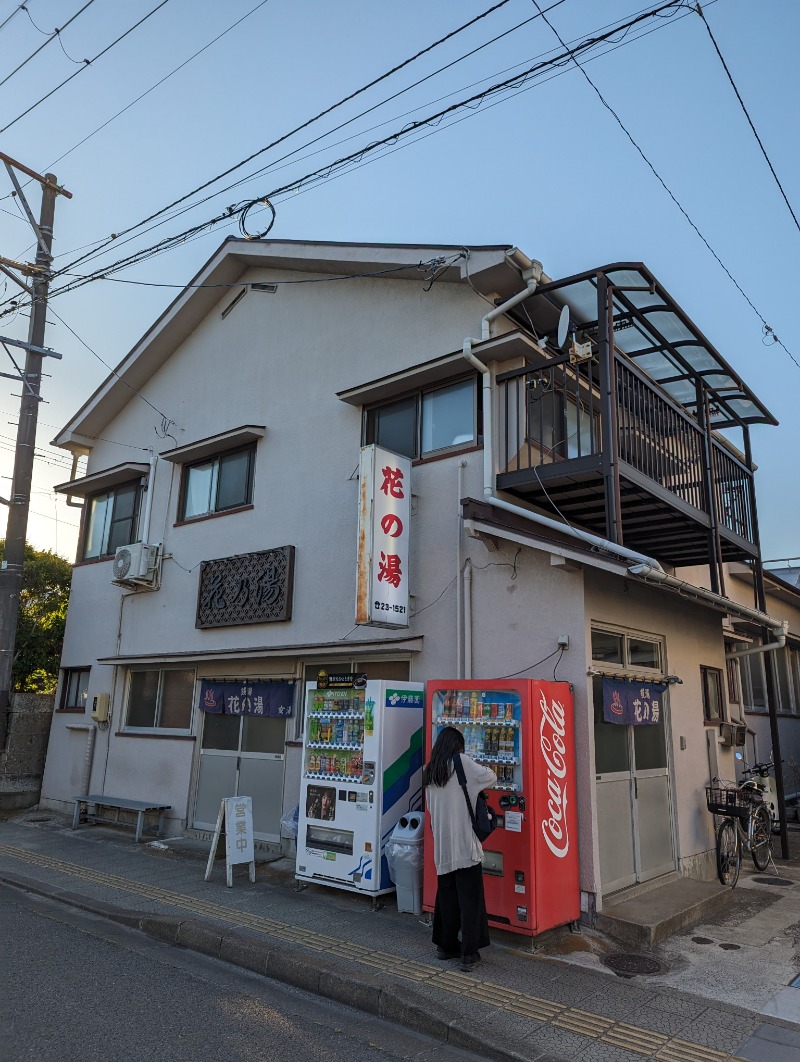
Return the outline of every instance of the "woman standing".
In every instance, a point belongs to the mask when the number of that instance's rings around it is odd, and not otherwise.
[[[437,883],[432,939],[437,948],[437,957],[443,960],[461,958],[461,970],[470,971],[480,962],[479,948],[490,944],[484,896],[482,870],[482,847],[473,829],[472,821],[453,763],[454,754],[460,755],[472,808],[480,791],[497,783],[495,772],[465,756],[463,734],[453,727],[445,727],[438,735],[423,774],[423,783],[426,788],[426,804],[432,827]]]

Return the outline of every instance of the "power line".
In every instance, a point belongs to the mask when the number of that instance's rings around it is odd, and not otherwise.
[[[311,182],[327,179],[337,171],[349,166],[382,147],[395,144],[400,140],[428,126],[437,126],[445,119],[461,109],[479,106],[488,97],[520,87],[549,67],[558,66],[573,57],[608,40],[616,34],[668,9],[677,9],[683,6],[683,0],[671,0],[635,17],[605,33],[584,40],[571,49],[564,45],[565,52],[549,60],[537,63],[513,77],[490,86],[482,91],[415,122],[408,123],[405,127],[354,152],[273,190],[263,196],[229,207],[222,213],[174,236],[168,237],[151,247],[143,249],[56,290],[51,296],[73,290],[108,274],[133,265],[188,239],[217,224],[227,222],[253,202],[271,200],[299,189]],[[55,274],[60,277],[75,262]]]
[[[402,62],[338,101],[252,154],[149,216],[116,234],[106,242],[105,246],[141,227],[231,174],[255,158],[278,145],[297,133],[303,130],[406,67],[421,57],[506,5],[511,0],[501,0],[480,14],[419,51]],[[89,256],[83,256],[68,264],[65,268],[71,268],[85,260]],[[558,6],[566,0],[558,0],[553,6]]]
[[[778,337],[742,287],[661,176],[653,164],[614,110],[578,61],[573,52],[570,57],[606,109],[608,110],[638,153],[689,224],[761,322],[765,338],[769,338],[782,347],[796,367],[800,370],[800,362]],[[563,39],[541,8],[537,0],[532,0],[545,22],[565,48]]]
[[[51,35],[36,49],[2,80],[0,82],[0,88],[8,81],[49,44],[55,39],[59,38],[60,33],[79,17],[84,11],[94,3],[94,0],[87,0],[83,7],[62,26],[53,30]]]
[[[85,136],[46,167],[50,169],[102,130],[160,86],[246,20],[269,2],[269,0],[260,0],[253,8],[180,64],[172,69],[167,74],[111,117]]]
[[[224,194],[224,192],[229,191],[241,184],[253,179],[257,176],[262,173],[273,171],[278,167],[278,164],[289,158],[308,147],[328,137],[339,130],[349,125],[380,107],[393,100],[442,72],[448,69],[467,58],[468,58],[511,33],[514,32],[534,20],[540,17],[537,13],[530,18],[526,19],[507,30],[443,66],[422,78],[416,81],[376,104],[370,107],[344,122],[343,122],[300,147],[288,153],[266,167],[255,171],[251,174],[234,182],[223,189],[217,191],[190,205],[185,207],[181,210],[176,211],[168,218],[164,218],[148,229],[138,235],[143,235],[147,232],[159,227],[167,221],[172,220],[181,214],[194,209],[203,203],[220,195]],[[84,245],[93,248],[91,252],[72,262],[64,266],[61,271],[65,272],[70,269],[74,265],[78,264],[82,261],[86,261],[102,253],[105,247],[113,243],[118,247],[123,243],[130,242],[135,237],[130,237],[126,240],[120,241],[120,236],[135,230],[138,226],[131,226],[122,234],[115,234],[109,239],[95,241],[91,244]],[[155,215],[151,215],[152,219],[168,212],[175,204],[173,204],[164,208]],[[557,0],[557,2],[544,10],[550,11],[565,1],[563,0]],[[367,132],[380,128],[388,123],[387,121],[372,127]],[[181,198],[175,203],[183,202],[195,193],[188,193],[188,195]],[[338,142],[340,144],[361,134],[352,134],[354,135]],[[405,114],[409,114],[422,109],[422,105]],[[608,50],[610,51],[617,47],[621,47],[624,42],[614,44],[614,48]],[[523,64],[519,63],[512,67],[506,69],[515,69]],[[260,153],[267,150],[272,145],[269,145],[265,148],[261,149]],[[653,32],[659,27],[655,27],[646,33]],[[138,227],[147,222],[145,221],[139,223]],[[456,95],[453,91],[449,96]],[[447,95],[438,99],[448,98]],[[710,0],[711,4],[717,0]],[[64,257],[63,253],[62,255],[56,257]],[[472,84],[479,84],[479,81]],[[504,73],[507,71],[502,71],[499,73]],[[292,135],[290,132],[287,137]],[[244,160],[245,163],[250,160]],[[643,36],[643,33],[638,36]],[[80,250],[80,247],[75,250]],[[607,27],[600,27],[603,29]]]
[[[297,155],[297,153],[314,144],[315,144],[374,110],[397,98],[401,95],[441,72],[450,68],[460,61],[473,55],[485,47],[495,42],[510,33],[539,17],[538,13],[530,19],[527,19],[482,45],[465,54],[428,75],[424,77],[377,104],[376,104],[350,119],[344,122],[316,138],[297,148],[271,163],[267,166],[255,171],[249,175],[238,180],[229,185],[225,188],[213,193],[194,203],[187,206],[180,210],[176,211],[167,218],[164,218],[138,235],[145,235],[147,232],[152,231],[168,221],[173,220],[177,217],[194,209],[206,202],[251,180],[263,173],[269,172],[273,172],[277,169],[281,168],[280,163]],[[658,30],[662,26],[656,26],[639,34],[631,40],[626,40],[628,33],[627,29],[623,34],[623,38],[616,42],[610,47],[603,52],[595,56],[588,57],[587,61],[600,57],[628,44]],[[377,124],[358,134],[354,134],[336,142],[334,146],[338,146],[349,141],[366,132],[371,132],[384,126],[397,119],[390,119]],[[422,109],[426,105],[421,105],[406,112],[398,117],[405,117]],[[319,148],[318,150],[300,157],[301,160],[312,156],[311,155],[318,154],[327,148]],[[523,91],[527,91],[531,86],[526,86],[518,92],[511,94],[504,99],[514,98]],[[433,101],[434,104],[452,96],[457,92],[451,92]],[[96,254],[102,253],[103,248],[95,246],[105,241],[95,241],[95,244],[85,245],[96,247]],[[687,10],[685,14],[673,16],[672,21],[677,21],[687,16],[691,12]],[[519,63],[498,73],[504,73],[511,69],[516,69],[523,64]],[[477,82],[473,82],[467,89],[490,79],[484,78]],[[68,265],[61,268],[64,275],[70,275],[66,272],[72,267]],[[84,257],[83,261],[95,256],[95,251]],[[563,68],[559,73],[552,75],[554,77],[559,76],[567,71]],[[127,243],[132,241],[135,237],[131,236],[126,240],[121,243]],[[394,152],[386,152],[379,157],[383,158]],[[187,237],[186,242],[193,240],[199,236]],[[419,137],[415,143],[417,143],[427,137]],[[101,276],[97,279],[112,279],[108,277]],[[718,0],[709,0],[709,3],[716,3]],[[360,167],[354,166],[348,172]],[[454,122],[448,128],[455,124],[459,124]],[[553,8],[547,8],[547,12]],[[545,79],[541,83],[551,79]],[[115,235],[114,240],[118,239]],[[122,244],[116,244],[117,247]],[[63,253],[60,257],[64,257]],[[552,6],[559,6],[555,4]],[[489,106],[495,106],[495,104]]]
[[[800,223],[782,185],[761,139],[757,131],[720,49],[702,9],[701,5],[697,2],[696,10],[703,23],[744,114],[772,175],[795,224],[800,232]]]
[[[107,46],[91,59],[85,59],[82,66],[58,85],[43,96],[0,129],[0,134],[5,132],[42,103],[48,99],[95,62],[108,52],[129,35],[169,2],[169,0],[161,0],[161,2],[146,15]]]
[[[162,419],[162,424],[174,424],[175,422],[164,414],[138,390],[126,380],[95,351],[83,338],[77,334],[66,321],[49,306],[50,311],[87,350],[115,377],[159,415]]]
[[[181,210],[175,212],[167,218],[165,218],[139,235],[144,235],[147,231],[151,231],[167,221],[172,220],[176,217],[191,210],[195,209],[199,206],[208,201],[231,190],[241,184],[253,179],[260,174],[274,170],[280,162],[290,158],[306,148],[330,136],[334,133],[342,129],[356,121],[375,110],[383,106],[402,95],[452,67],[477,53],[487,47],[514,32],[538,18],[538,14],[526,19],[500,34],[499,34],[468,52],[467,52],[422,78],[414,82],[390,96],[376,104],[375,104],[349,119],[343,122],[310,141],[288,153],[281,158],[272,163],[267,166],[255,171],[251,174],[234,182],[223,189],[221,189],[186,207]],[[94,248],[91,252],[81,258],[74,261],[63,267],[62,271],[69,270],[72,266],[101,254],[105,247],[109,246],[113,243],[116,246],[120,246],[121,243],[130,242],[130,239],[119,242],[121,236],[125,235],[131,232],[145,224],[149,221],[164,214],[178,204],[183,202],[194,195],[196,191],[204,189],[209,184],[214,182],[227,174],[223,174],[216,178],[192,192],[189,193],[173,203],[164,208],[150,218],[144,220],[136,225],[130,227],[119,234],[115,234],[111,237],[98,240],[83,246]],[[263,153],[281,141],[277,141],[272,144],[268,145],[260,150],[254,155],[233,167],[234,170],[245,164],[257,155]],[[50,164],[51,168],[57,162],[62,159],[73,150],[92,136],[104,126],[101,126],[96,130],[85,138],[54,162]],[[288,138],[305,126],[302,126],[284,135],[286,136],[280,139]],[[74,251],[83,249],[79,247],[69,252],[63,252],[55,258],[63,258],[68,253],[74,253]],[[547,9],[548,11],[555,7],[559,6],[566,0],[556,0],[552,7]],[[383,125],[388,124],[385,122],[372,127],[372,129],[379,128]],[[354,136],[361,134],[353,134],[353,137],[347,138],[337,143],[345,143],[347,139],[353,139]],[[132,103],[127,106],[131,106],[144,97],[140,97]],[[308,125],[317,120],[315,118],[304,124]],[[159,82],[148,91],[149,92],[163,82]],[[414,57],[408,60],[402,65],[407,65]],[[112,121],[119,115],[114,115],[108,122]],[[457,32],[461,32],[458,30],[453,32],[448,36],[452,36]],[[516,66],[508,69],[513,69],[523,64],[514,64]],[[436,45],[431,45],[426,51],[430,50]],[[389,71],[384,77],[394,71]],[[121,114],[126,108],[117,113]],[[467,23],[465,26],[471,25],[473,23]],[[485,17],[486,13],[478,18]],[[413,110],[418,110],[422,107],[418,107]],[[225,172],[228,173],[233,172],[230,170]],[[442,38],[443,41],[449,38]],[[717,0],[711,0],[712,3]],[[425,53],[416,53],[419,55]],[[397,66],[395,70],[400,69]],[[372,81],[371,85],[376,83]],[[371,86],[367,85],[365,89]],[[456,93],[452,93],[448,95],[453,95]],[[341,104],[338,104],[334,107],[337,107]],[[329,108],[330,111],[335,108]],[[405,113],[414,113],[412,111]],[[357,92],[352,95],[357,95]]]
[[[27,13],[27,6],[25,1],[17,6],[13,12],[0,24],[0,31],[21,11],[25,9]],[[28,4],[33,0],[27,0]]]

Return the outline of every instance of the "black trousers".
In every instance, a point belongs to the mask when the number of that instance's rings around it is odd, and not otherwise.
[[[460,952],[464,956],[471,955],[490,944],[488,925],[484,896],[482,866],[477,864],[471,867],[460,869],[438,877],[433,923],[432,941],[438,947],[450,952]],[[462,937],[459,943],[459,931]]]

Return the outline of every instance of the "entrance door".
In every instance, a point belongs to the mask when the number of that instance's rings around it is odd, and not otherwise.
[[[602,676],[593,679],[596,799],[601,881],[604,894],[674,871],[676,862],[669,763],[667,725],[669,706],[665,697],[658,725],[627,726],[603,722]],[[622,672],[640,668],[654,671],[663,669],[663,648],[660,642],[649,637],[614,631],[592,630],[592,659],[617,665]]]
[[[286,722],[281,718],[204,713],[204,718],[193,826],[199,829],[214,829],[221,802],[226,797],[243,795],[252,797],[254,835],[258,840],[279,841],[283,785],[283,768]]]
[[[600,866],[603,889],[605,894],[668,872],[675,868],[670,786],[664,713],[657,725],[625,726],[603,722],[602,703],[602,688],[600,679],[600,693],[595,692],[595,758]]]

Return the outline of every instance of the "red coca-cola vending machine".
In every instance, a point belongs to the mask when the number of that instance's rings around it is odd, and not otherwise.
[[[426,763],[437,735],[444,726],[454,726],[464,734],[466,754],[496,771],[498,784],[488,792],[489,803],[499,816],[499,825],[484,843],[483,869],[486,903],[490,926],[530,936],[579,919],[580,903],[574,740],[573,697],[568,682],[534,680],[444,680],[427,682]],[[437,891],[430,822],[426,819],[423,908],[432,912]]]

